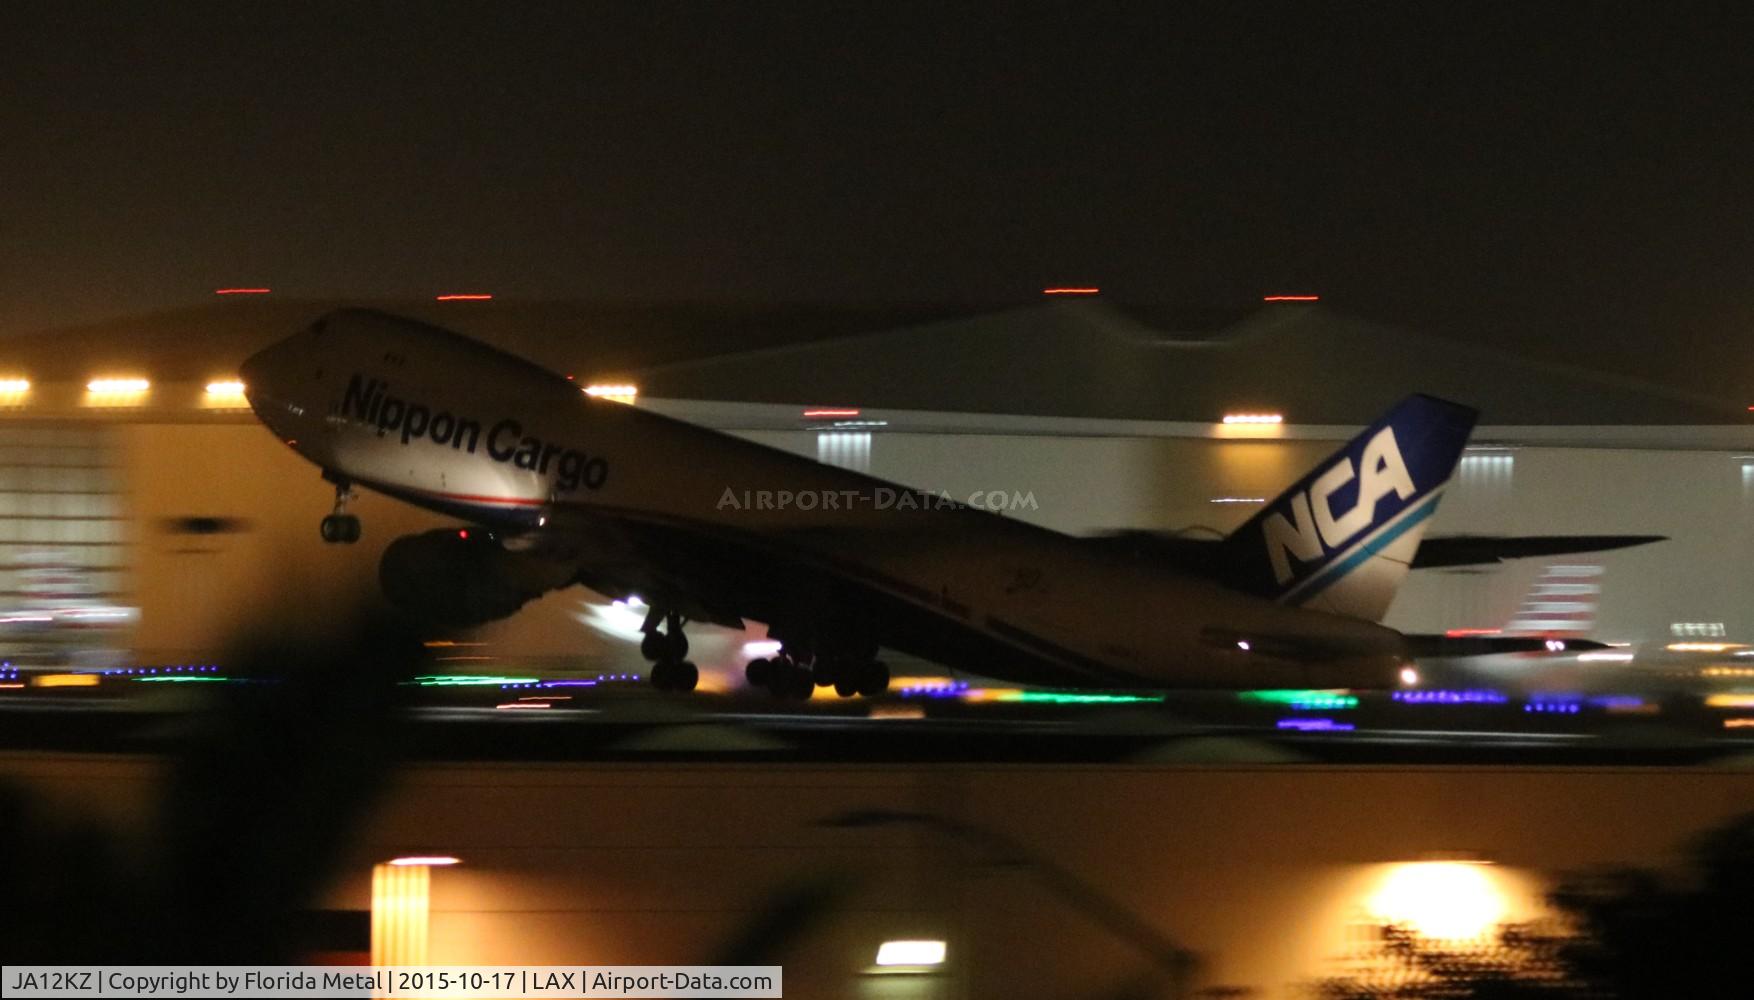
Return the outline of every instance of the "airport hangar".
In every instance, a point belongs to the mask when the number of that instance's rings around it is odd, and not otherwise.
[[[988,310],[721,307],[480,301],[375,304],[485,339],[592,385],[635,385],[637,405],[1071,532],[1228,532],[1343,439],[1409,392],[1423,391],[1477,406],[1482,422],[1430,532],[1434,534],[1661,534],[1668,542],[1619,552],[1414,574],[1388,619],[1405,630],[1489,629],[1536,622],[1617,642],[1752,634],[1754,529],[1754,422],[1743,407],[1636,380],[1548,364],[1354,319],[1323,305],[1274,302],[1197,326],[1162,313],[1086,298]],[[58,594],[140,611],[125,635],[96,629],[58,638],[0,636],[17,662],[90,655],[93,642],[141,665],[210,659],[245,622],[329,621],[374,578],[378,552],[392,538],[444,522],[379,496],[362,499],[363,545],[323,546],[316,530],[333,497],[314,469],[265,434],[229,382],[241,358],[344,302],[230,296],[213,304],[6,339],[0,353],[0,400],[6,415],[0,465],[0,593],[24,611]],[[635,613],[572,588],[482,631],[476,664],[518,658],[568,658],[588,668],[638,668]],[[695,634],[706,688],[735,684],[747,634]],[[1524,598],[1545,571],[1569,580],[1556,599]]]

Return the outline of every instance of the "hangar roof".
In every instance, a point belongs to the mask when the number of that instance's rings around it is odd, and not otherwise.
[[[1215,331],[1181,334],[1154,324],[1132,311],[1097,299],[1040,305],[810,343],[785,345],[663,365],[638,373],[642,392],[650,396],[1042,416],[1210,422],[1229,412],[1282,412],[1287,422],[1344,425],[1366,423],[1408,393],[1423,392],[1475,405],[1486,424],[1644,425],[1747,424],[1750,414],[1736,404],[1642,380],[1522,358],[1510,353],[1358,320],[1316,305],[1269,305]]]
[[[99,370],[139,371],[161,381],[200,381],[233,372],[246,356],[337,308],[367,307],[405,315],[474,336],[558,370],[579,372],[582,377],[621,374],[646,366],[807,340],[880,330],[980,311],[980,307],[863,305],[846,306],[496,300],[487,302],[382,301],[264,297],[244,298],[0,338],[0,372],[21,374],[38,381],[83,381]]]
[[[1525,359],[1505,352],[1354,319],[1324,306],[1273,305],[1238,316],[1177,316],[1091,299],[1002,308],[541,302],[371,303],[286,298],[225,302],[0,340],[0,374],[20,374],[39,381],[81,381],[101,372],[132,371],[161,380],[198,381],[230,373],[251,352],[342,305],[370,305],[448,326],[587,380],[633,378],[645,397],[1103,419],[1209,422],[1230,411],[1272,411],[1294,424],[1364,424],[1408,392],[1421,391],[1475,405],[1486,423],[1500,425],[1745,425],[1750,415],[1739,405],[1632,378]]]

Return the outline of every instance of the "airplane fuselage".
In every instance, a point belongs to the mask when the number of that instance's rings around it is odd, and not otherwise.
[[[1141,560],[1129,559],[1062,534],[627,405],[587,397],[573,381],[466,338],[377,314],[344,312],[252,358],[245,372],[252,404],[267,425],[298,452],[331,474],[429,509],[515,533],[563,532],[576,514],[602,515],[735,541],[751,552],[819,567],[1025,656],[1053,661],[1097,685],[1123,687],[1392,686],[1400,661],[1399,634],[1372,623],[1282,605]],[[1352,653],[1317,663],[1260,652],[1306,640]],[[966,665],[990,676],[1007,676],[1004,662]]]

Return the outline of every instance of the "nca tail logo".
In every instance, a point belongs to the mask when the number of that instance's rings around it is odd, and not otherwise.
[[[1294,492],[1288,499],[1289,521],[1284,510],[1276,511],[1264,518],[1264,534],[1270,560],[1277,582],[1282,585],[1293,579],[1292,556],[1303,564],[1322,559],[1330,549],[1338,549],[1373,525],[1379,500],[1392,493],[1402,501],[1412,498],[1416,491],[1391,427],[1385,427],[1365,443],[1357,471],[1348,455],[1319,475],[1305,491]],[[1342,513],[1334,511],[1335,496],[1357,477],[1356,501]]]

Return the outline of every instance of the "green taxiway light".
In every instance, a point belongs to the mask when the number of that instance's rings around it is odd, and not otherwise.
[[[160,676],[149,676],[132,678],[138,682],[169,682],[176,683],[199,682],[225,682],[231,679],[222,676],[206,675],[162,675]]]
[[[1239,692],[1239,699],[1284,705],[1297,709],[1348,709],[1358,707],[1358,697],[1333,690],[1320,689],[1268,689]]]
[[[1166,699],[1161,695],[1149,695],[1024,691],[1016,698],[1019,702],[1069,705],[1088,704],[1113,704],[1146,702],[1159,703]]]
[[[509,684],[534,683],[540,680],[536,677],[527,677],[488,675],[423,675],[415,678],[411,683],[418,686],[493,686]]]

